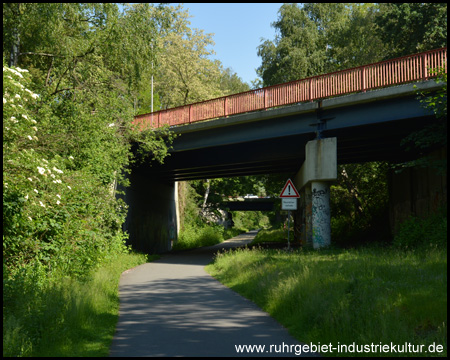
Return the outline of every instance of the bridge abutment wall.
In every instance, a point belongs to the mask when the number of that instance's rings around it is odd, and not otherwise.
[[[407,168],[397,174],[394,170],[390,170],[388,177],[389,185],[389,209],[391,233],[394,234],[398,231],[399,225],[410,216],[425,217],[436,212],[442,206],[447,205],[447,176],[443,174],[439,174],[436,168],[432,167],[417,167]],[[430,154],[431,161],[445,163],[447,158],[447,149],[443,148]]]
[[[122,197],[128,206],[128,211],[126,220],[124,224],[124,228],[129,234],[128,245],[132,245],[133,249],[151,254],[162,253],[171,250],[173,244],[176,240],[179,226],[177,182],[165,182],[153,179],[138,172],[132,172],[128,177],[130,184],[129,188],[121,189],[126,193]]]

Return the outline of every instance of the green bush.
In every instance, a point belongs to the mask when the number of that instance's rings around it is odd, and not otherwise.
[[[127,236],[121,229],[127,210],[125,203],[115,197],[114,184],[122,179],[119,175],[132,157],[130,141],[131,131],[127,125],[132,118],[132,109],[114,94],[78,92],[76,102],[69,92],[65,97],[47,93],[48,88],[31,91],[36,85],[27,69],[7,67],[4,63],[3,72],[3,299],[4,356],[34,356],[42,341],[52,342],[54,337],[64,337],[70,330],[70,318],[77,308],[73,303],[88,293],[84,290],[74,293],[76,287],[83,288],[98,268],[129,252],[125,244]],[[162,158],[165,153],[156,151],[160,143],[155,138],[145,137],[140,140],[154,143],[155,157]],[[83,313],[90,314],[92,302],[85,302]],[[99,291],[100,285],[90,288],[94,294]],[[95,112],[89,104],[95,98]],[[88,316],[84,324],[91,324]],[[108,92],[104,86],[100,91]]]
[[[185,227],[180,233],[176,242],[173,247],[174,250],[181,250],[194,248],[213,245],[217,244],[223,241],[223,231],[224,231],[222,226],[209,226],[185,225]]]
[[[87,116],[86,111],[79,108],[72,108],[70,115],[61,116],[61,107],[70,105],[63,103],[48,102],[44,94],[38,95],[28,89],[33,86],[28,70],[3,66],[3,161],[3,252],[4,278],[13,277],[24,268],[35,269],[45,267],[44,273],[59,274],[63,276],[86,276],[105,259],[127,250],[124,244],[126,237],[121,228],[126,212],[126,206],[123,201],[115,198],[111,187],[116,173],[127,161],[127,146],[113,125],[107,124],[112,120],[101,114],[104,109],[99,108],[98,117]],[[78,122],[76,141],[69,134],[76,130],[69,130]],[[63,148],[54,141],[55,136],[65,139]]]
[[[70,356],[107,356],[117,321],[119,304],[118,297],[118,280],[123,271],[151,260],[146,255],[135,253],[119,255],[105,263],[82,280],[66,277],[44,281],[45,273],[44,267],[37,262],[34,269],[28,269],[15,277],[14,281],[11,279],[5,284],[9,289],[7,298],[3,298],[4,302],[3,333],[3,356],[36,356],[40,357],[57,356],[63,357]]]
[[[393,244],[397,247],[405,249],[423,248],[432,246],[437,247],[447,247],[447,211],[445,207],[436,213],[424,218],[420,218],[413,216],[404,221],[400,226],[396,234],[395,233]]]
[[[236,227],[232,227],[232,228],[225,229],[224,232],[223,236],[224,240],[226,240],[234,237],[240,234],[247,232],[247,230],[245,229],[241,229]]]
[[[269,226],[269,219],[267,215],[259,211],[234,211],[230,213],[232,213],[232,217],[234,225],[233,227],[247,231],[263,228]]]
[[[254,239],[251,244],[254,245],[259,243],[272,242],[286,242],[287,240],[287,233],[288,232],[283,229],[273,229],[269,230],[260,230]]]

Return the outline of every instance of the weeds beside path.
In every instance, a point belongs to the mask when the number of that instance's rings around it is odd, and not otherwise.
[[[8,298],[3,308],[3,356],[74,357],[107,356],[118,318],[119,303],[118,290],[119,279],[122,272],[149,260],[146,255],[132,253],[119,255],[93,272],[91,276],[83,281],[67,278],[59,278],[41,285],[33,282],[24,282],[21,287],[16,286],[16,292],[8,294]]]
[[[426,349],[430,344],[441,345],[445,351],[441,353],[378,353],[379,356],[403,356],[407,355],[434,356],[447,356],[447,261],[446,250],[429,249],[425,252],[404,251],[387,248],[367,248],[358,250],[297,251],[292,253],[276,250],[240,249],[218,255],[213,264],[207,266],[207,271],[224,284],[254,302],[285,326],[296,339],[309,343],[357,345],[376,344],[424,344]],[[377,354],[346,353],[323,354],[333,356],[367,356]]]

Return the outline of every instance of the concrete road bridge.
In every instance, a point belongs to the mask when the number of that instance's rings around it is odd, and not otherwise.
[[[179,135],[163,165],[147,163],[133,169],[130,177],[131,187],[126,190],[125,200],[130,207],[126,224],[132,244],[138,249],[150,252],[168,251],[176,237],[178,227],[176,182],[188,180],[275,173],[289,173],[301,195],[301,210],[297,211],[302,223],[303,241],[317,248],[330,243],[329,183],[337,178],[337,164],[357,163],[382,160],[400,162],[413,159],[417,154],[404,151],[399,142],[412,132],[436,120],[433,112],[423,107],[417,98],[416,90],[435,91],[441,86],[432,79],[430,69],[446,66],[447,49],[443,48],[387,61],[265,88],[177,108],[160,111],[135,117],[134,124],[142,129],[169,124],[172,132]]]

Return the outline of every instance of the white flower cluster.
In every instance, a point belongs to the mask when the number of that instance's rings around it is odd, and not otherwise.
[[[28,72],[28,70],[19,68],[18,67],[15,69],[3,66],[3,71],[9,71],[14,74],[20,77],[21,78],[23,78],[22,74],[20,73],[24,72]]]
[[[52,182],[56,184],[61,184],[63,183],[61,179],[59,179],[55,173],[60,174],[64,174],[63,170],[61,170],[54,166],[50,169],[49,161],[45,159],[41,159],[40,166],[36,166],[38,173],[46,179],[49,175],[53,179]],[[35,199],[39,202],[37,203],[32,201],[32,205],[38,205],[44,208],[46,208],[49,201],[47,197],[47,202],[43,199],[39,200]],[[57,205],[61,205],[62,198],[60,194],[56,194],[56,200],[50,200],[50,204],[54,202]],[[31,182],[35,181],[39,183],[40,179],[34,175],[34,180],[30,177],[26,178]],[[36,195],[35,196],[45,192],[34,188],[33,191]],[[24,197],[25,200],[29,201],[29,194],[26,194]],[[67,187],[70,191],[72,189],[68,184]],[[29,215],[28,218],[29,220],[33,220]],[[71,155],[69,158],[73,160],[74,159]]]
[[[23,75],[20,73],[27,72],[28,72],[28,70],[19,68],[16,68],[16,69],[3,66],[3,72],[10,73],[6,76],[7,78],[11,80],[11,84],[22,91],[22,96],[24,95],[23,91],[25,91],[34,99],[38,99],[39,95],[32,92],[31,90],[27,89],[21,84],[13,79],[13,78],[10,74],[12,74],[22,79],[23,79]],[[21,95],[20,94],[16,94],[12,97],[10,101],[14,101],[14,99],[21,99]],[[3,103],[6,104],[8,100],[4,97],[3,99]],[[24,96],[24,100],[27,101],[27,100]]]
[[[3,66],[4,78],[3,104],[4,114],[4,129],[8,132],[3,134],[5,140],[5,134],[10,134],[18,139],[31,140],[29,141],[38,140],[36,133],[38,132],[37,121],[31,118],[30,112],[26,111],[27,105],[23,102],[33,99],[37,99],[39,95],[26,88],[28,81],[23,74],[29,71],[24,69],[16,68],[11,68]],[[21,176],[26,183],[25,188],[25,195],[23,199],[36,208],[50,208],[55,205],[61,206],[64,196],[59,186],[57,191],[48,191],[50,181],[55,184],[63,184],[63,179],[60,175],[65,173],[60,169],[59,160],[48,161],[42,158],[36,158],[36,153],[33,148],[26,147],[15,149],[14,155],[17,157],[11,159],[7,159],[6,163],[16,167],[19,164],[29,164],[31,171],[38,171],[33,175],[29,175]],[[26,217],[32,222],[34,216],[30,212]],[[4,182],[4,188],[8,189],[8,182]],[[68,160],[73,161],[75,157],[69,156]],[[72,187],[65,185],[70,191]]]
[[[28,101],[30,97],[33,99],[37,99],[39,95],[26,88],[19,82],[15,81],[14,77],[19,80],[24,78],[22,73],[28,72],[28,70],[19,68],[11,68],[4,66],[3,71],[7,78],[11,80],[8,84],[4,91],[3,102],[4,107],[10,107],[15,112],[24,107],[19,103],[23,101]],[[10,126],[14,126],[20,122],[14,115],[9,118],[10,123],[6,122],[4,129],[7,131],[11,130]],[[33,119],[29,118],[27,114],[20,114],[22,118],[34,124],[38,123]],[[30,134],[25,136],[29,141],[38,140],[37,136],[34,134]],[[36,126],[31,126],[31,130],[37,132],[38,130]],[[19,117],[17,113],[14,114]]]
[[[52,169],[49,168],[49,163],[46,159],[42,159],[40,166],[37,166],[38,173],[44,177],[47,177],[48,175],[53,179],[52,182],[58,184],[62,184],[62,180],[57,178],[57,176],[53,173],[55,172],[59,174],[63,174],[63,171],[55,167],[54,165]],[[57,200],[56,198],[55,202],[57,206],[61,204],[61,195],[57,194],[56,195]],[[46,207],[45,203],[41,200],[39,200],[39,206],[43,207],[44,208]],[[34,192],[39,195],[39,190],[35,189],[33,189]],[[28,194],[24,197],[26,201],[30,198]],[[30,178],[26,178],[33,183],[33,179],[29,177]],[[39,181],[39,179],[35,177],[35,179]],[[68,187],[70,189],[71,189],[69,185]],[[32,220],[30,216],[29,218],[31,220]]]
[[[37,166],[37,169],[40,175],[42,175],[46,178],[49,174],[52,179],[53,179],[52,182],[56,184],[61,184],[62,182],[57,176],[54,172],[58,173],[59,174],[63,174],[63,171],[59,169],[54,166],[51,170],[48,165],[48,161],[46,159],[42,159],[42,161],[41,166]],[[29,178],[28,178],[31,182],[33,180]]]

